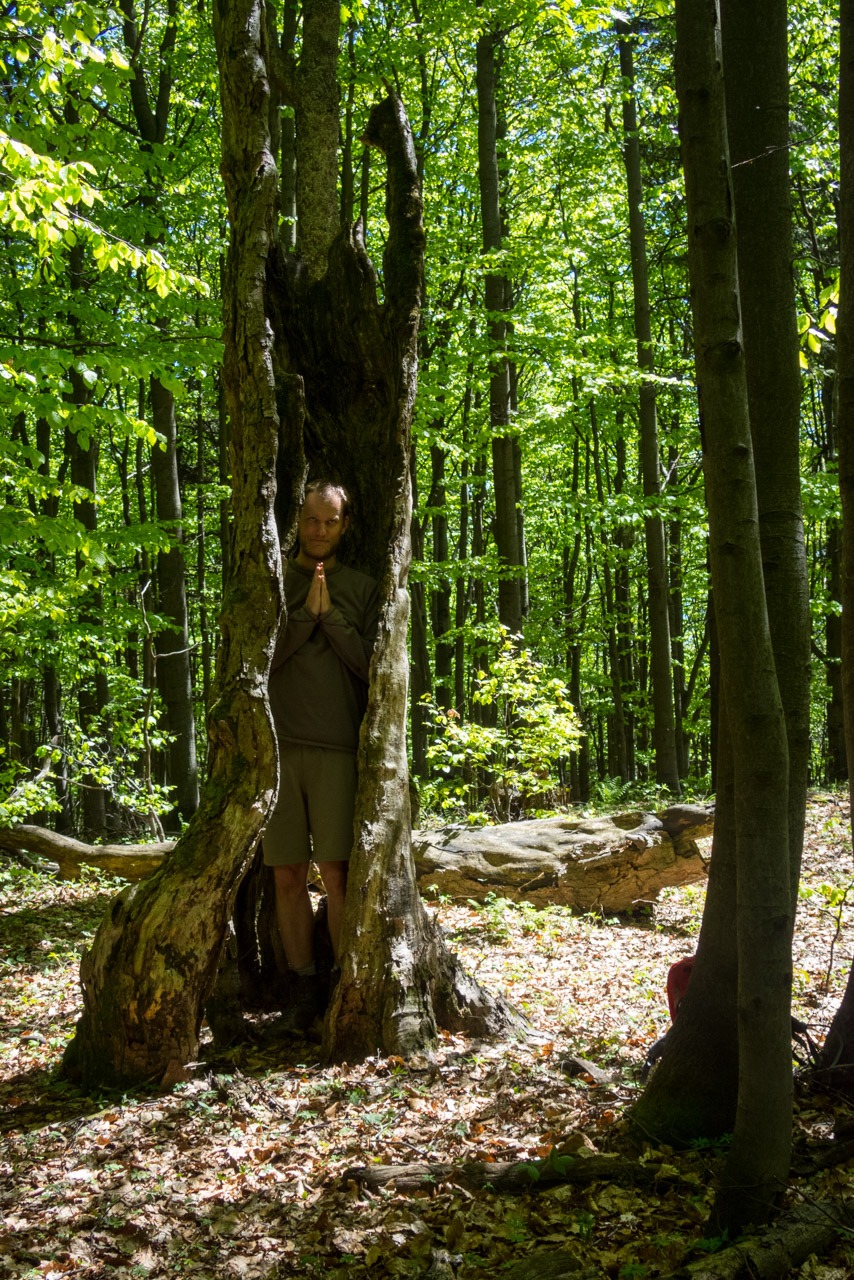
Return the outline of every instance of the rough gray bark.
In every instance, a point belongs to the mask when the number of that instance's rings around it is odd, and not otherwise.
[[[790,1020],[792,903],[789,879],[788,756],[785,721],[777,681],[765,598],[740,314],[733,197],[729,163],[717,10],[701,0],[677,0],[677,87],[688,221],[688,243],[697,379],[701,407],[711,569],[721,660],[721,673],[732,745],[737,866],[737,902],[739,1086],[734,1135],[715,1205],[716,1222],[733,1233],[768,1216],[788,1173],[791,1142],[791,1069]]]
[[[296,119],[295,149],[296,165],[295,189],[297,217],[296,246],[312,280],[318,280],[326,271],[328,252],[339,226],[337,147],[339,139],[338,87],[336,70],[340,15],[339,0],[306,0],[302,50],[295,83]]]
[[[652,335],[639,137],[634,90],[633,56],[628,23],[618,18],[615,24],[619,39],[620,72],[625,82],[622,107],[624,139],[623,152],[628,188],[629,228],[638,365],[645,376],[639,388],[640,454],[643,488],[647,506],[644,519],[646,547],[652,688],[653,728],[656,780],[678,797],[681,793],[676,750],[666,549],[663,519],[650,505],[660,496],[660,467],[655,384],[650,377],[654,372],[654,351]]]
[[[80,967],[85,1009],[63,1060],[64,1073],[87,1084],[125,1084],[174,1077],[196,1053],[203,1008],[213,985],[232,904],[273,798],[276,778],[275,747],[266,694],[267,675],[283,597],[279,545],[272,513],[279,424],[271,359],[272,335],[263,308],[268,254],[275,235],[276,175],[267,122],[253,110],[254,103],[266,100],[267,86],[259,34],[263,24],[261,0],[224,1],[214,8],[223,101],[223,168],[231,225],[225,313],[225,381],[230,416],[233,529],[232,571],[226,586],[213,706],[209,717],[210,767],[202,805],[164,866],[145,883],[129,887],[114,901]]]

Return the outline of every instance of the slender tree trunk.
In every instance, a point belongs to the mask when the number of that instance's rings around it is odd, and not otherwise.
[[[523,617],[522,550],[519,539],[519,508],[517,500],[515,445],[511,427],[510,400],[511,391],[509,363],[506,356],[508,283],[502,271],[488,267],[485,276],[485,305],[488,316],[487,328],[493,355],[490,374],[490,412],[495,510],[495,540],[500,563],[516,571],[499,579],[499,619],[513,635],[521,634]],[[485,30],[477,41],[478,160],[483,246],[485,254],[496,254],[502,248],[503,232],[501,210],[498,147],[499,126],[496,99],[497,72],[495,51],[502,41],[500,33]]]
[[[851,779],[854,774],[854,0],[840,0],[840,68],[839,123],[840,179],[839,214],[840,244],[840,294],[837,321],[838,410],[837,423],[838,467],[842,513],[841,597],[842,606],[841,667],[850,798],[852,794]],[[831,1024],[822,1053],[822,1063],[825,1067],[854,1064],[854,967],[853,963],[844,996]]]
[[[739,1086],[733,1139],[715,1206],[716,1222],[733,1233],[768,1216],[788,1175],[791,1143],[791,1071],[790,1016],[792,904],[789,880],[788,755],[785,720],[776,677],[764,587],[739,303],[738,272],[717,14],[702,0],[677,0],[677,91],[680,109],[680,133],[687,198],[689,261],[698,387],[701,400],[711,565],[728,725],[732,744],[737,862],[737,901]]]
[[[296,166],[297,248],[314,281],[326,272],[328,252],[339,226],[337,151],[339,135],[337,64],[340,11],[338,0],[310,0],[304,18],[301,56],[296,74],[296,131],[295,144]]]
[[[173,543],[168,552],[160,552],[157,560],[158,610],[170,620],[171,626],[156,633],[157,685],[164,705],[166,726],[173,739],[167,748],[167,781],[175,790],[177,815],[187,823],[199,804],[199,785],[196,749],[183,534],[180,523],[183,517],[177,462],[177,433],[174,396],[155,378],[151,378],[152,427],[164,437],[165,445],[154,445],[151,457],[158,518],[174,524]]]
[[[653,728],[656,780],[677,796],[681,794],[676,751],[667,574],[664,523],[654,504],[660,495],[660,467],[655,384],[650,376],[654,371],[654,350],[652,336],[639,138],[635,100],[633,59],[628,26],[624,20],[618,19],[620,66],[625,85],[623,96],[624,159],[627,176],[631,257],[634,301],[634,321],[639,365],[645,376],[639,391],[640,451],[644,496],[646,501],[645,524],[652,688]]]
[[[609,671],[613,705],[612,711],[608,718],[609,727],[608,740],[608,772],[624,782],[628,780],[628,758],[626,738],[626,724],[619,650],[615,619],[615,604],[609,550],[604,527],[600,536],[603,549],[602,566],[607,634],[607,667]],[[600,508],[604,510],[604,489],[600,459],[598,424],[595,403],[591,398],[589,407],[591,423],[593,462],[597,496]]]
[[[809,583],[800,495],[800,426],[801,384],[793,271],[792,216],[789,174],[788,41],[786,0],[721,0],[721,19],[727,88],[726,103],[738,232],[738,270],[765,593],[777,678],[785,716],[789,759],[789,853],[793,919],[796,906],[803,841],[810,744],[810,634]]]
[[[425,584],[417,579],[410,584],[411,615],[411,701],[410,724],[413,772],[417,778],[425,778],[430,774],[427,759],[428,729],[428,718],[422,699],[432,693],[432,677],[427,641],[427,612]],[[413,563],[424,562],[423,522],[413,513],[411,527],[411,535]],[[414,508],[418,504],[416,446],[413,440],[411,451],[410,472]]]
[[[435,647],[436,698],[439,705],[446,709],[452,706],[453,644],[446,639],[451,628],[451,582],[444,575],[431,594],[432,625]],[[431,445],[431,490],[430,499],[433,552],[434,564],[447,565],[449,558],[448,525],[446,508],[445,472],[446,454],[441,445]],[[442,422],[433,422],[433,429],[445,426]]]
[[[830,519],[827,525],[825,548],[826,572],[826,589],[829,602],[840,606],[840,612],[828,611],[825,620],[825,651],[826,677],[830,693],[826,713],[827,753],[827,781],[833,783],[847,782],[849,777],[845,743],[845,723],[841,661],[842,655],[841,584],[841,541],[838,521]]]
[[[66,453],[69,461],[69,475],[80,496],[84,493],[92,496],[76,497],[74,505],[74,515],[84,529],[91,533],[97,529],[97,445],[94,439],[84,440],[74,432],[67,430],[65,440]],[[89,658],[95,668],[91,677],[82,676],[77,701],[82,732],[103,739],[106,729],[103,717],[109,701],[109,688],[107,674],[103,664],[90,652]],[[103,837],[107,829],[107,791],[95,781],[93,774],[85,774],[82,779],[81,804],[83,827],[90,836]],[[103,599],[100,589],[95,585],[86,591],[81,602],[82,619],[94,628],[102,625]],[[82,406],[89,400],[89,393],[77,370],[72,368],[70,372],[71,391],[70,398],[75,405]],[[81,572],[85,566],[82,557],[77,557],[77,572]],[[71,254],[76,256],[76,245]]]

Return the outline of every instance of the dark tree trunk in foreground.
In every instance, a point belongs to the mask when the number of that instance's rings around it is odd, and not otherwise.
[[[729,748],[732,760],[732,826],[735,854],[735,915],[738,973],[738,1091],[733,1141],[715,1207],[718,1226],[736,1234],[746,1222],[761,1222],[770,1211],[788,1174],[791,1137],[791,1069],[790,1014],[792,904],[789,863],[788,754],[784,714],[777,683],[763,577],[740,312],[734,225],[721,65],[716,50],[717,16],[702,0],[679,0],[677,7],[677,87],[689,230],[689,264],[695,334],[695,352],[704,441],[704,465],[710,533],[710,557]],[[655,1106],[643,1099],[636,1112],[641,1125],[655,1124]],[[689,992],[684,1012],[700,1001],[702,988]],[[707,955],[705,981],[710,984],[718,976]],[[658,1086],[659,1109],[667,1111]]]
[[[837,430],[839,482],[842,508],[842,554],[841,558],[842,646],[841,673],[843,692],[845,736],[850,798],[852,772],[854,768],[854,0],[840,0],[840,79],[839,102],[840,189],[839,204],[840,244],[840,296],[837,320],[838,404]],[[826,1067],[854,1065],[854,967],[853,963],[844,996],[831,1024],[822,1053],[822,1065]]]
[[[789,761],[789,853],[793,916],[796,908],[804,830],[809,758],[810,708],[810,637],[809,584],[800,493],[800,426],[801,384],[793,271],[792,216],[789,173],[788,42],[786,0],[721,0],[727,117],[738,230],[738,269],[765,595],[778,684],[785,714]]]
[[[267,257],[275,232],[277,185],[266,120],[254,107],[267,99],[267,82],[258,44],[262,7],[258,0],[215,6],[218,44],[222,55],[223,167],[231,224],[225,327],[225,379],[230,417],[233,528],[230,577],[225,587],[221,644],[209,724],[209,774],[201,807],[165,864],[151,879],[126,889],[114,902],[80,967],[85,1009],[63,1062],[64,1073],[87,1084],[124,1084],[179,1077],[185,1063],[195,1057],[204,1003],[213,985],[232,904],[273,798],[276,780],[275,747],[266,694],[268,670],[281,607],[282,585],[279,546],[272,514],[279,421],[272,368],[272,338],[263,307]]]

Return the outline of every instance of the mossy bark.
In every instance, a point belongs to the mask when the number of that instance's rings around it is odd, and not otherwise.
[[[204,1004],[212,988],[234,898],[265,821],[276,786],[276,750],[266,695],[268,670],[283,601],[279,544],[273,513],[276,459],[280,429],[272,355],[273,336],[264,310],[268,256],[276,231],[277,178],[265,114],[254,109],[269,94],[261,46],[263,7],[259,0],[222,1],[215,6],[223,104],[223,169],[232,232],[226,282],[224,382],[229,410],[233,524],[213,703],[208,717],[209,777],[199,811],[163,866],[147,881],[131,886],[115,899],[80,967],[85,1008],[63,1062],[64,1073],[86,1084],[128,1084],[171,1077],[196,1055]],[[291,423],[293,453],[299,451],[299,420]]]

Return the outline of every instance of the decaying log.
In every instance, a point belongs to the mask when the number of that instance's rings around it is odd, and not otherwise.
[[[109,874],[133,881],[144,879],[160,866],[166,854],[174,848],[175,841],[135,845],[90,845],[35,825],[17,824],[9,828],[0,828],[0,848],[15,853],[20,851],[44,857],[58,864],[62,879],[79,879],[81,865],[95,867]]]
[[[714,805],[677,805],[656,814],[636,812],[576,820],[561,818],[527,821],[471,830],[455,827],[411,833],[421,895],[446,894],[454,898],[480,900],[491,892],[515,901],[527,900],[537,905],[560,904],[583,910],[626,911],[639,902],[654,900],[662,888],[697,882],[706,877],[706,861],[695,843],[712,833]],[[173,847],[173,842],[147,845],[88,845],[34,825],[20,824],[0,831],[0,849],[39,855],[59,864],[61,877],[75,879],[84,863],[135,882],[149,876]]]
[[[582,910],[627,911],[640,902],[653,901],[663,888],[694,883],[705,878],[708,868],[696,842],[712,833],[714,805],[677,805],[655,814],[636,811],[615,815],[580,819],[558,818],[527,821],[477,829],[447,828],[438,831],[413,833],[413,848],[421,893],[428,897],[438,893],[456,899],[482,901],[488,892],[516,901],[526,900],[537,906],[559,904]]]
[[[555,1162],[544,1160],[525,1162],[469,1162],[457,1165],[421,1162],[387,1166],[357,1166],[346,1169],[341,1176],[344,1183],[352,1181],[373,1191],[394,1184],[396,1191],[407,1194],[433,1187],[445,1181],[472,1191],[488,1187],[499,1193],[518,1193],[545,1189],[558,1185],[586,1185],[602,1181],[642,1187],[684,1185],[696,1188],[696,1184],[676,1174],[672,1166],[632,1161],[618,1157],[591,1155],[587,1157],[560,1158]]]

